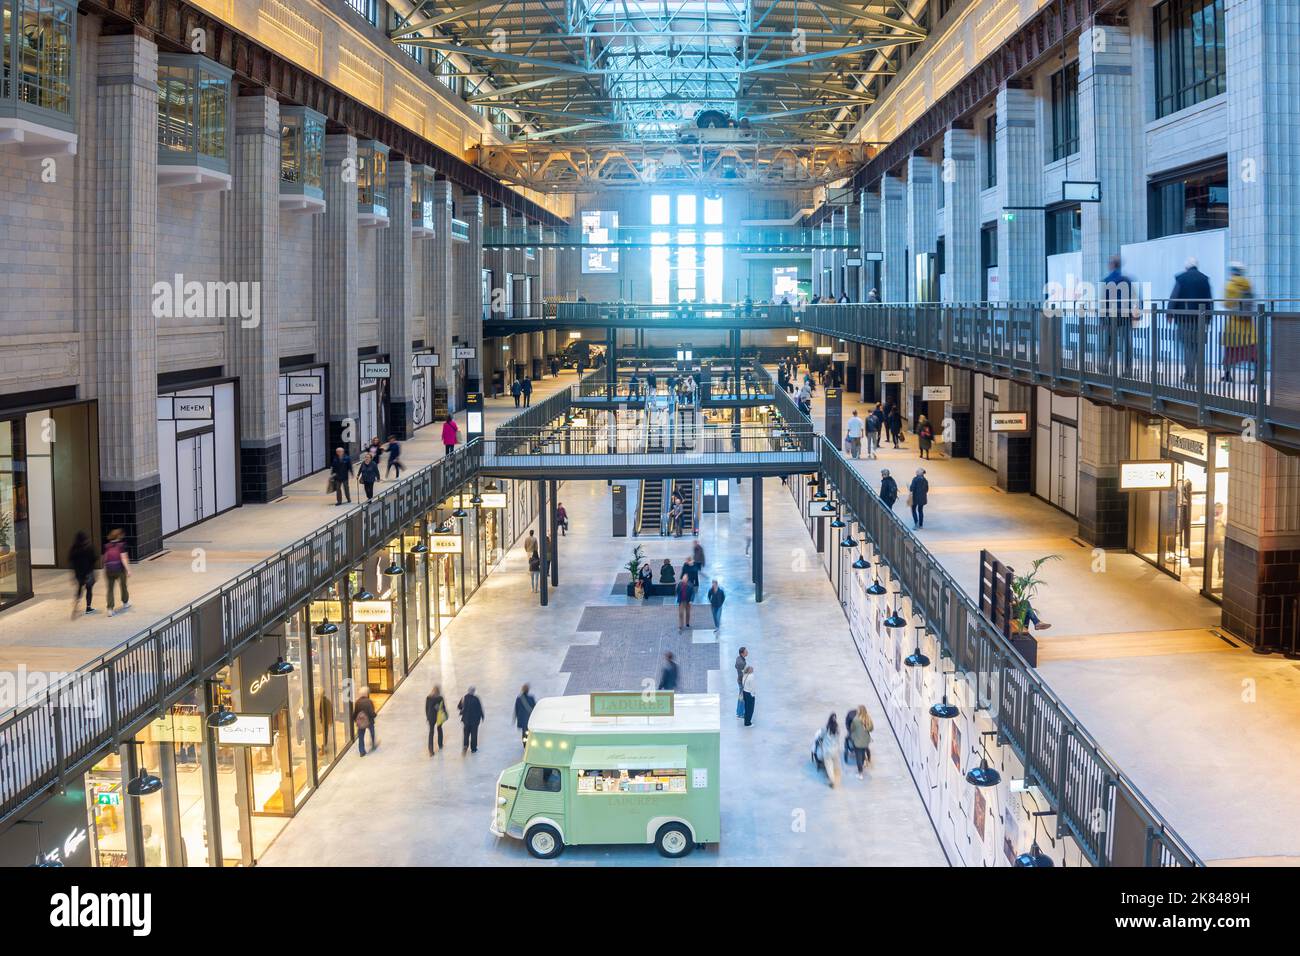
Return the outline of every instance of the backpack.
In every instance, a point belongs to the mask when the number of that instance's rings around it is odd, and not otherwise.
[[[354,721],[359,731],[364,731],[370,727],[370,719],[368,714],[365,710],[359,710],[356,714]]]
[[[120,542],[109,543],[104,552],[104,566],[106,571],[118,572],[124,569],[122,558],[124,547]]]

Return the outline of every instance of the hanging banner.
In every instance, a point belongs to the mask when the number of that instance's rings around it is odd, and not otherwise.
[[[431,552],[441,554],[456,554],[461,553],[463,548],[462,537],[458,534],[436,534],[429,537],[429,547]]]
[[[1025,411],[991,411],[989,417],[989,432],[994,433],[1025,433],[1029,431],[1029,413]]]

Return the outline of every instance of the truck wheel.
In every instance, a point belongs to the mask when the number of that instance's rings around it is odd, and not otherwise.
[[[538,824],[529,829],[525,837],[525,843],[530,854],[539,859],[550,859],[558,856],[563,851],[563,844],[559,832],[552,826],[545,824]]]
[[[657,849],[662,856],[674,859],[683,857],[689,854],[694,846],[688,828],[679,823],[669,823],[662,826],[657,832],[655,842]]]

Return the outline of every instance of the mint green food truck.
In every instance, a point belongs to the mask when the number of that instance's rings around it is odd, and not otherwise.
[[[692,694],[619,692],[547,698],[538,702],[531,715],[524,759],[500,773],[491,830],[494,834],[522,839],[531,855],[545,860],[559,855],[566,845],[609,844],[654,844],[664,857],[681,858],[697,846],[720,840],[720,783],[719,776],[720,702],[717,694]]]

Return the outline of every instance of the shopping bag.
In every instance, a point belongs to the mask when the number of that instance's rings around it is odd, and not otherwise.
[[[736,717],[743,717],[745,706],[743,695],[738,696],[736,706]]]

